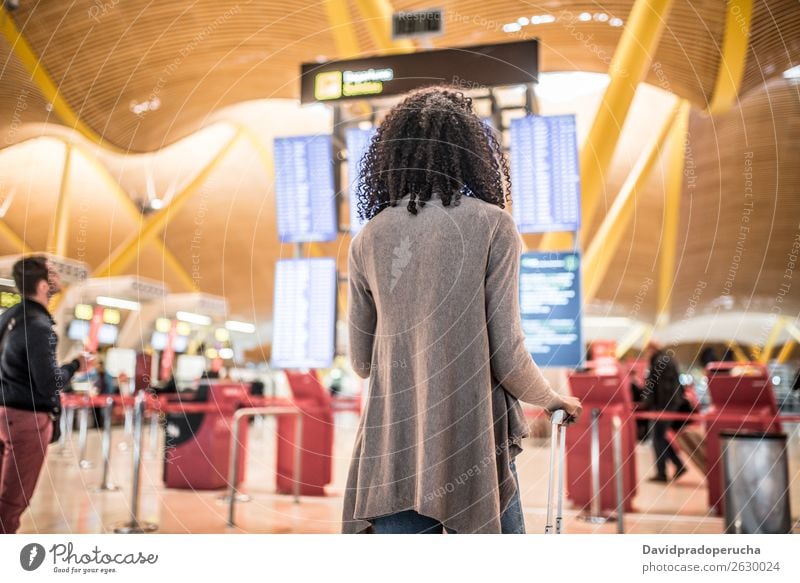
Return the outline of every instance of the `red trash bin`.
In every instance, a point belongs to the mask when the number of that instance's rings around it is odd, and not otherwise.
[[[332,457],[334,424],[331,397],[314,372],[302,373],[286,371],[286,376],[294,397],[294,403],[303,412],[303,428],[301,461],[300,494],[310,496],[325,496],[324,487],[332,481],[333,470]],[[276,478],[278,493],[290,494],[294,493],[295,425],[297,419],[293,416],[279,416],[278,423],[277,467]]]

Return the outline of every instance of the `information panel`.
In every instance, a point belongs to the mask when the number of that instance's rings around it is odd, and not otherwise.
[[[542,116],[531,115],[512,120],[510,128],[511,175],[513,199],[512,210],[518,229],[522,233],[539,233],[551,231],[577,231],[580,225],[580,185],[575,120],[574,115]]]
[[[277,368],[318,368],[331,366],[334,355],[337,280],[335,259],[331,258],[279,260],[276,264],[273,322],[272,365]]]
[[[531,252],[522,254],[521,262],[519,294],[522,324],[525,335],[526,347],[540,367],[576,367],[582,363],[584,357],[581,331],[580,256],[573,252]]]
[[[346,142],[348,166],[347,170],[348,174],[349,192],[350,222],[350,231],[353,236],[367,223],[361,220],[358,215],[357,198],[361,162],[368,149],[371,141],[376,132],[375,128],[364,129],[356,128],[349,128],[346,132]]]
[[[280,138],[274,140],[275,175],[275,191],[277,206],[277,217],[279,240],[285,243],[327,241],[335,240],[338,229],[335,202],[332,137],[328,135],[315,135]]]

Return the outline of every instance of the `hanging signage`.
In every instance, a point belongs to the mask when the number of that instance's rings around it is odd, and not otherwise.
[[[443,9],[430,9],[410,12],[400,12],[392,15],[392,39],[395,40],[436,36],[443,34]]]
[[[439,84],[456,85],[466,89],[534,83],[538,76],[538,40],[527,40],[517,42],[435,50],[412,53],[318,63],[308,63],[301,65],[301,102],[332,101],[357,98],[397,95],[422,87]]]
[[[580,255],[574,252],[531,252],[522,254],[519,285],[519,297],[522,323],[527,349],[540,367],[578,367],[584,360],[581,329]]]

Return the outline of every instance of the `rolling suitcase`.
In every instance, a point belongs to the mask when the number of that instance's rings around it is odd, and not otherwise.
[[[551,444],[547,504],[547,514],[545,530],[545,534],[560,534],[562,522],[565,467],[566,433],[566,426],[569,421],[564,410],[555,410],[551,416]],[[556,461],[558,457],[557,484],[556,489],[557,503],[555,522],[555,530],[553,526],[553,486]]]

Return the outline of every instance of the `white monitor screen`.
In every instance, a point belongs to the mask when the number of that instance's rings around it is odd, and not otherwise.
[[[155,331],[152,335],[150,343],[153,350],[161,351],[165,349],[167,345],[168,337],[168,333]]]
[[[272,363],[276,368],[318,368],[331,366],[334,354],[337,280],[335,259],[330,258],[279,260],[276,265],[273,325]]]
[[[111,345],[116,342],[119,330],[117,326],[109,324],[102,324],[99,329],[98,334],[98,343],[101,345]]]
[[[81,320],[74,320],[70,322],[67,332],[67,336],[70,340],[81,341],[88,339],[90,325],[89,321]]]
[[[275,191],[279,240],[286,243],[299,242],[328,241],[334,240],[338,233],[335,193],[332,137],[328,134],[294,137],[276,138],[274,142],[275,176]]]
[[[350,231],[353,236],[362,228],[365,222],[360,219],[358,215],[357,196],[360,180],[359,179],[362,161],[376,132],[375,128],[364,129],[356,128],[349,128],[346,132],[347,164],[348,184],[349,190],[350,222]]]
[[[522,233],[539,233],[551,231],[577,231],[580,224],[580,189],[579,166],[576,136],[575,119],[574,115],[542,116],[529,115],[511,121],[510,130],[511,182],[513,186],[513,201],[512,210],[518,229]]]

